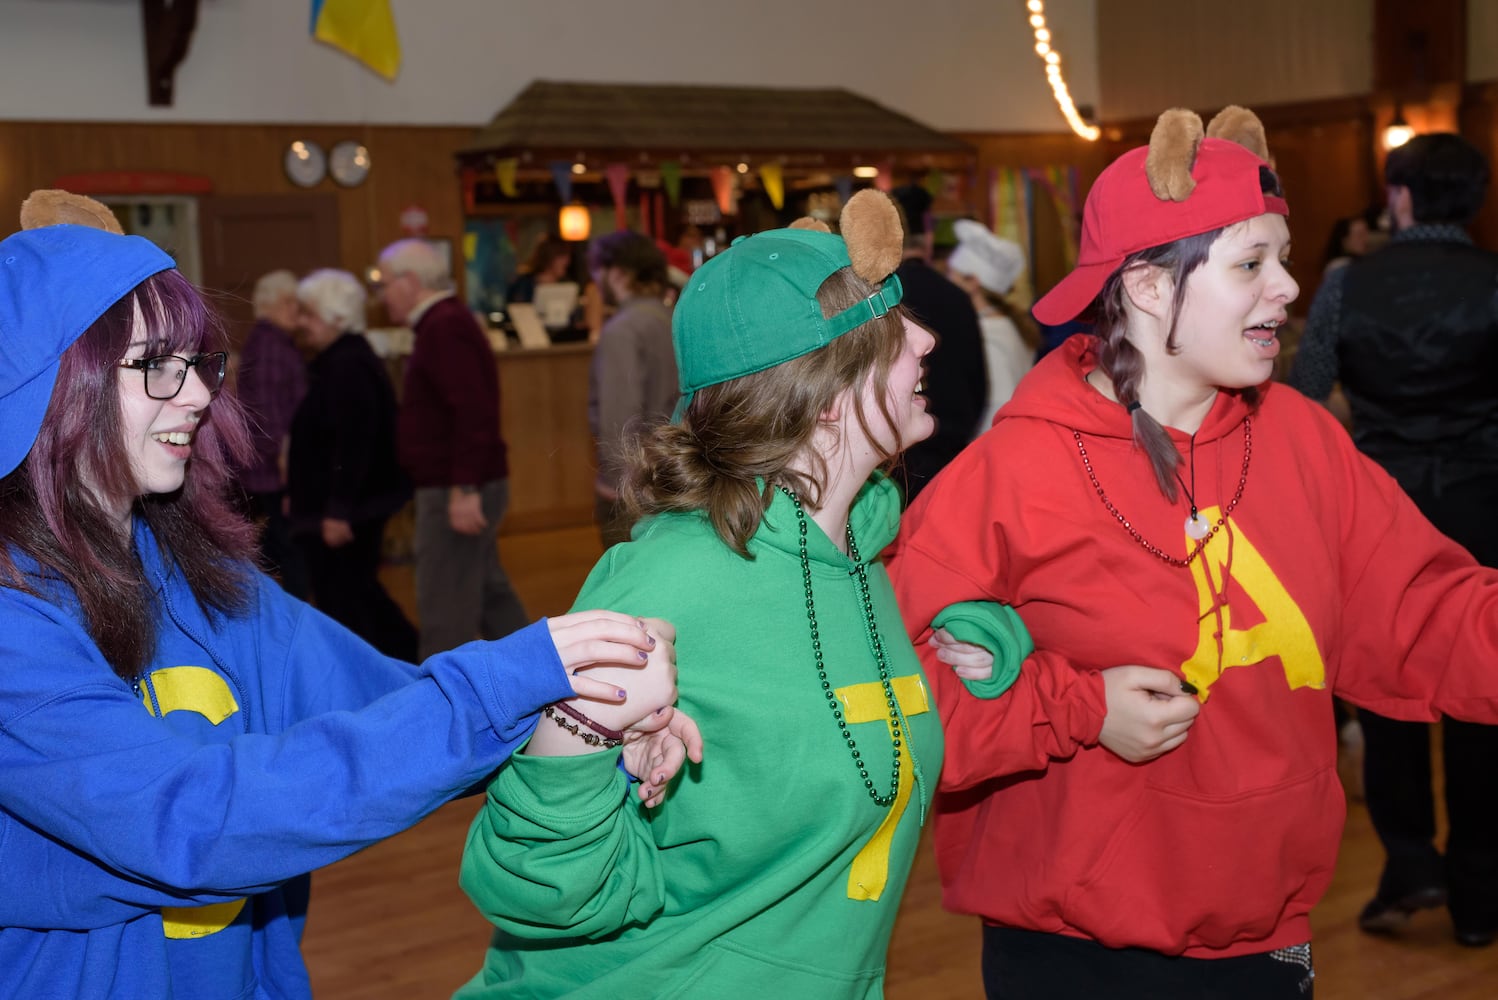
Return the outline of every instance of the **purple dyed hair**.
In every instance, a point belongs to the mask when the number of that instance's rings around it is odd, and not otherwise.
[[[156,625],[152,587],[132,549],[132,539],[122,536],[111,513],[119,500],[130,500],[135,513],[149,524],[165,557],[178,565],[201,605],[227,614],[245,606],[251,584],[254,529],[230,504],[230,464],[246,454],[250,443],[244,413],[231,393],[219,392],[198,426],[183,488],[170,494],[141,495],[122,442],[119,379],[141,376],[117,366],[133,342],[146,341],[146,355],[164,353],[195,354],[227,349],[226,331],[193,286],[173,269],[151,276],[108,309],[62,354],[56,383],[36,441],[20,466],[0,482],[0,573],[10,585],[36,593],[35,582],[18,568],[14,555],[23,553],[40,564],[44,576],[61,577],[78,596],[91,637],[119,676],[131,680],[143,669],[155,647]]]

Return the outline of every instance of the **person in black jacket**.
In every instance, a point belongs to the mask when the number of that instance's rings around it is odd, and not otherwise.
[[[1289,382],[1310,397],[1326,401],[1339,378],[1351,410],[1354,441],[1395,478],[1437,528],[1467,548],[1484,565],[1498,567],[1498,395],[1498,255],[1474,246],[1465,229],[1482,206],[1490,168],[1477,148],[1456,134],[1426,134],[1390,152],[1385,166],[1390,215],[1395,231],[1388,245],[1327,274],[1312,305]],[[1449,831],[1444,858],[1434,843],[1435,825],[1428,726],[1385,718],[1375,706],[1358,706],[1364,737],[1365,797],[1373,823],[1388,856],[1376,894],[1360,913],[1359,926],[1368,933],[1396,932],[1417,909],[1448,904],[1458,942],[1474,948],[1498,939],[1498,728],[1446,719],[1441,723]]]
[[[418,656],[418,632],[377,579],[386,520],[406,503],[412,490],[396,459],[395,432],[397,405],[391,380],[364,335],[366,294],[360,281],[345,271],[326,269],[309,274],[298,286],[299,322],[305,345],[317,354],[309,367],[308,392],[293,417],[290,436],[288,487],[291,524],[306,556],[314,599],[319,608],[389,656],[414,662]]]
[[[928,399],[928,412],[937,420],[934,434],[906,450],[896,476],[903,480],[908,503],[983,429],[977,425],[988,400],[988,378],[979,318],[968,294],[929,264],[931,235],[927,230],[926,215],[933,198],[917,185],[906,185],[892,192],[905,220],[905,257],[896,272],[903,287],[903,303],[919,323],[937,336],[937,347],[926,357],[923,395]]]

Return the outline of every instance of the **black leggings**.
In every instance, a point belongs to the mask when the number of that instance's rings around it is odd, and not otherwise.
[[[987,1000],[1257,1000],[1312,1000],[1313,984],[1309,944],[1265,953],[1218,959],[1174,957],[1143,949],[1111,949],[1092,941],[1052,934],[984,925],[983,932],[982,971]]]

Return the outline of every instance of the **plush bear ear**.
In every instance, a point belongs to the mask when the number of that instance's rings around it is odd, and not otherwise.
[[[786,228],[808,230],[824,233],[831,233],[831,229],[825,222],[811,217],[800,217]]]
[[[1203,137],[1201,118],[1195,113],[1185,109],[1175,108],[1162,112],[1151,134],[1146,162],[1146,173],[1151,189],[1158,199],[1180,202],[1186,199],[1194,189],[1195,181],[1191,175],[1198,147]]]
[[[854,273],[870,284],[878,284],[894,272],[902,260],[904,236],[895,202],[888,195],[873,189],[865,189],[854,194],[843,208],[840,217],[840,227]]]
[[[32,192],[21,205],[20,226],[25,230],[60,224],[76,224],[103,230],[123,236],[123,231],[117,219],[107,206],[91,198],[56,189],[43,189]]]
[[[1240,106],[1230,105],[1222,110],[1211,120],[1206,129],[1206,136],[1229,140],[1245,147],[1263,160],[1269,160],[1266,135],[1262,124],[1254,112]]]

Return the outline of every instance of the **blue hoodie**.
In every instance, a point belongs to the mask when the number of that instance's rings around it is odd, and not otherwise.
[[[538,708],[571,693],[544,621],[494,643],[471,643],[415,666],[383,657],[357,637],[257,574],[248,610],[230,617],[203,611],[175,567],[164,564],[150,531],[138,525],[135,541],[159,599],[161,631],[153,661],[134,686],[116,676],[86,632],[74,594],[60,583],[31,576],[42,597],[0,587],[0,868],[0,997],[81,999],[103,997],[200,1000],[309,997],[311,988],[299,950],[311,871],[401,831],[486,778],[532,732]]]

